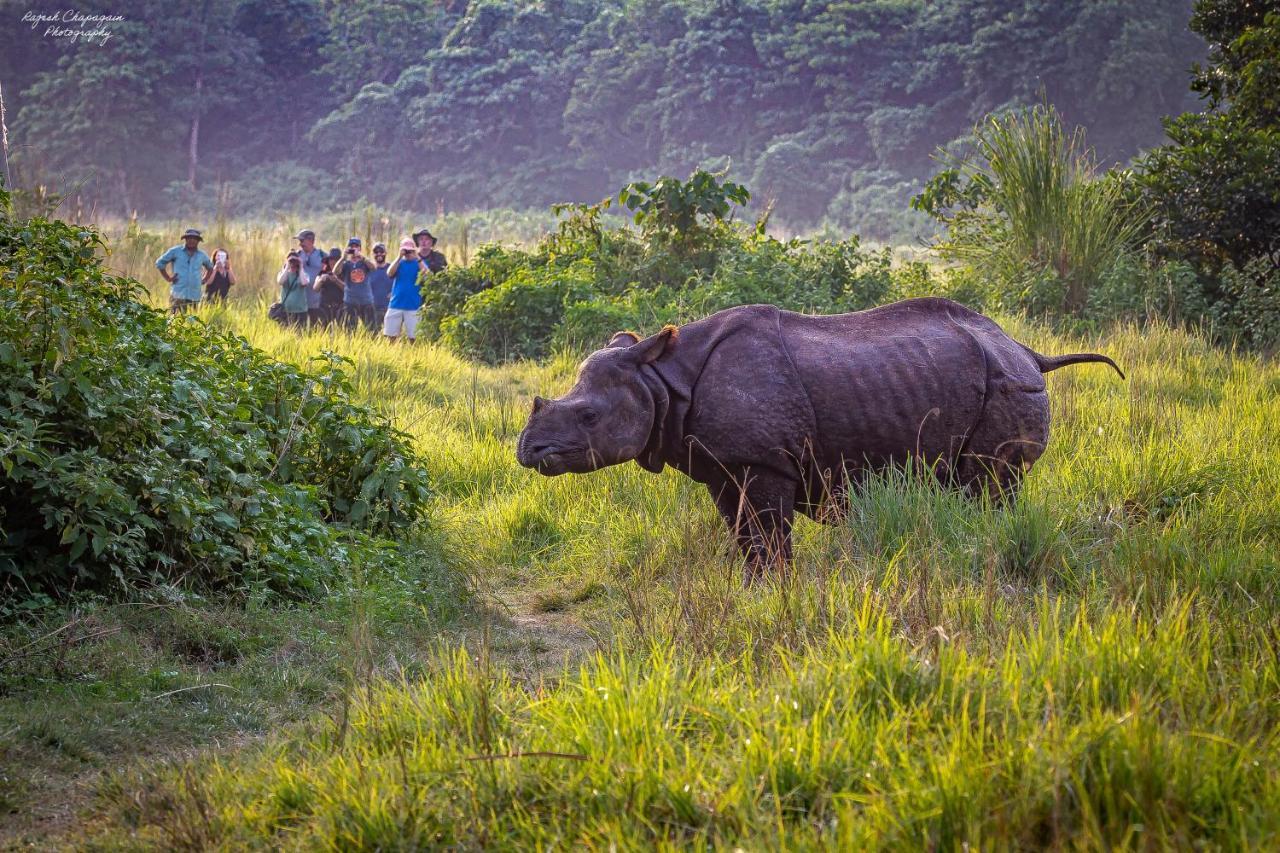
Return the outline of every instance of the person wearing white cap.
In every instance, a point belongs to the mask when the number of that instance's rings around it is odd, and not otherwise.
[[[405,238],[400,245],[399,255],[386,271],[392,282],[391,298],[383,323],[383,334],[393,342],[403,333],[410,343],[414,343],[422,300],[418,282],[420,273],[426,270],[426,263],[419,259],[416,245],[412,238]]]

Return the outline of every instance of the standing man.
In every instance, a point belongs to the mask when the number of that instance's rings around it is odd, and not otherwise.
[[[437,240],[427,229],[423,228],[414,234],[413,238],[417,245],[420,259],[426,262],[428,270],[432,273],[439,273],[447,267],[447,260],[443,254],[435,250]]]
[[[386,246],[381,243],[376,243],[372,249],[376,267],[369,277],[370,286],[374,310],[375,328],[381,328],[384,324],[392,287],[392,282],[388,274],[389,265],[386,260]]]
[[[161,275],[171,286],[169,303],[171,313],[175,314],[187,312],[198,306],[201,300],[205,273],[213,270],[213,264],[208,255],[199,248],[202,236],[200,231],[190,227],[182,236],[183,244],[172,247],[157,259],[155,264]],[[165,270],[168,265],[172,265],[172,273]]]
[[[351,237],[348,242],[345,255],[341,258],[334,270],[334,274],[345,281],[342,312],[343,322],[348,329],[353,330],[358,326],[362,326],[367,330],[373,330],[374,316],[373,298],[369,279],[375,268],[373,263],[361,254],[362,242],[359,237]]]
[[[319,278],[325,253],[316,247],[315,232],[308,228],[298,232],[295,239],[299,242],[299,254],[302,270],[309,282],[313,283]],[[306,291],[308,306],[308,323],[320,323],[322,319],[321,302],[321,295],[310,287]]]
[[[406,238],[401,243],[399,256],[390,266],[387,272],[393,283],[388,309],[384,318],[383,333],[389,340],[394,341],[403,333],[410,343],[414,343],[422,299],[418,282],[420,273],[426,269],[426,264],[420,260],[413,239]]]

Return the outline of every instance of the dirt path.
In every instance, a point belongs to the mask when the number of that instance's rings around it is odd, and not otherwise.
[[[95,749],[92,756],[70,761],[63,754],[65,744],[34,739],[27,732],[16,738],[17,729],[0,731],[0,781],[21,780],[19,789],[0,789],[0,840],[0,850],[58,850],[78,847],[96,820],[101,820],[99,794],[102,783],[116,771],[145,769],[207,757],[224,756],[255,748],[270,735],[227,727],[197,741],[178,727],[168,736],[155,737],[157,724],[163,729],[165,716],[182,714],[182,707],[157,707],[148,723],[153,734]],[[538,612],[532,600],[516,590],[505,596],[487,596],[491,603],[450,630],[446,643],[475,649],[488,642],[494,665],[532,688],[574,668],[598,650],[597,643],[580,619],[569,612]],[[415,638],[420,648],[436,647],[440,636]],[[311,714],[325,714],[330,702],[322,699],[311,708]],[[37,693],[30,702],[33,712],[49,713],[49,707],[41,708]],[[126,717],[130,712],[118,707],[117,712]]]

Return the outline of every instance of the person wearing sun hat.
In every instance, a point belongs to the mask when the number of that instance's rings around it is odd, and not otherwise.
[[[419,259],[417,246],[412,238],[406,238],[401,242],[398,256],[386,271],[392,282],[392,289],[388,308],[383,323],[383,334],[394,342],[403,333],[410,343],[414,343],[422,299],[419,284],[419,274],[427,269],[425,261]]]
[[[214,268],[210,257],[198,247],[203,238],[200,231],[189,227],[182,236],[183,243],[170,248],[156,260],[155,264],[161,275],[170,285],[170,311],[175,314],[190,311],[199,305],[202,296],[204,281]],[[172,265],[172,274],[165,269]]]
[[[420,258],[426,262],[428,268],[431,273],[438,273],[444,270],[448,265],[445,257],[441,252],[434,250],[438,240],[428,229],[423,228],[413,234],[412,237],[416,244]]]

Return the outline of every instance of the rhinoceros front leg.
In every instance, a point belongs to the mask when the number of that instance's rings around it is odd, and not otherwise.
[[[746,558],[746,581],[751,582],[759,579],[771,568],[784,569],[792,559],[791,529],[793,520],[796,484],[793,480],[770,472],[758,473],[749,470],[731,478],[726,476],[707,485],[723,519],[735,537],[740,551]]]

